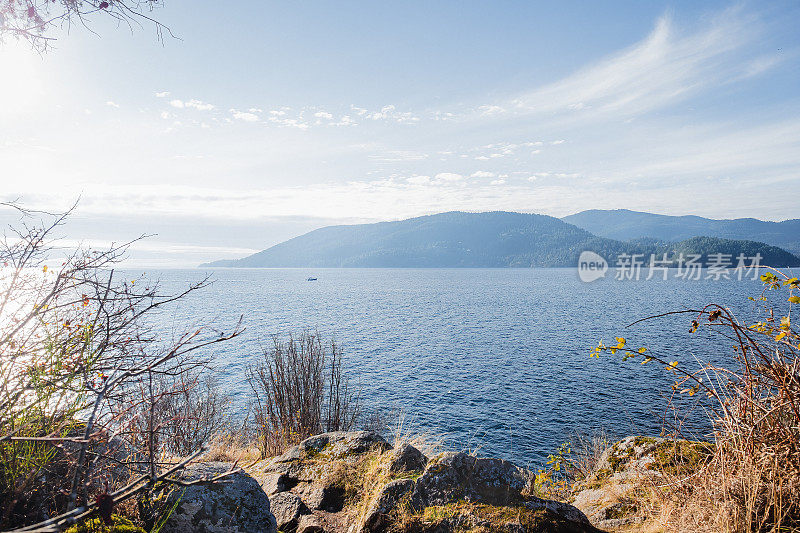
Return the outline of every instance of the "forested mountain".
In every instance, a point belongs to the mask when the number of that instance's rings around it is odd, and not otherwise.
[[[783,250],[756,242],[726,241],[711,238],[692,240],[674,244],[651,239],[634,242],[626,242],[595,236],[587,231],[550,216],[505,212],[489,212],[479,213],[450,212],[398,221],[356,225],[331,226],[315,230],[239,260],[219,261],[202,265],[216,267],[575,267],[581,252],[591,250],[608,259],[612,267],[618,254],[643,254],[648,261],[651,253],[673,255],[677,252],[707,254],[713,252],[752,255],[760,252],[766,263],[782,266],[800,264],[800,260]]]
[[[749,218],[721,220],[710,219],[697,216],[672,216],[633,211],[625,209],[615,210],[587,210],[562,218],[568,222],[599,236],[621,240],[627,240],[648,237],[668,241],[677,241],[700,236],[717,237],[726,239],[758,241],[783,248],[795,254],[800,253],[800,219],[793,219],[780,222],[772,222]]]

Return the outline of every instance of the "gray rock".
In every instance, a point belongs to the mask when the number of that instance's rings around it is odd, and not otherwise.
[[[297,533],[323,533],[324,529],[320,520],[314,515],[310,514],[301,516],[297,528]]]
[[[178,505],[165,524],[163,533],[275,533],[277,529],[276,521],[270,510],[270,501],[255,479],[245,473],[240,471],[212,484],[201,484],[189,486],[184,490],[174,490],[172,498],[180,498]],[[227,471],[232,467],[231,463],[212,462],[189,464],[180,477],[184,482],[211,478]]]
[[[574,506],[569,504],[552,500],[548,500],[534,497],[527,497],[524,506],[534,510],[539,509],[545,509],[554,513],[570,521],[585,525],[589,525],[590,521],[584,513]]]
[[[522,500],[521,493],[531,476],[529,472],[501,459],[478,458],[462,453],[446,452],[429,461],[423,474],[418,478],[412,497],[412,503],[417,509],[433,505],[442,505],[463,499],[472,502],[494,505],[505,505]]]
[[[272,513],[276,520],[278,529],[285,531],[294,531],[297,527],[301,516],[309,513],[308,509],[301,499],[295,494],[288,492],[280,492],[269,497],[270,504]]]
[[[254,475],[254,477],[268,496],[289,490],[295,485],[296,481],[285,474],[280,472],[266,472],[264,473]]]
[[[389,467],[389,472],[415,471],[423,470],[428,462],[427,458],[415,447],[406,443],[402,443],[391,451],[391,461]]]
[[[638,436],[630,436],[607,448],[601,456],[595,470],[607,470],[614,472],[629,470],[641,471],[646,469],[655,460],[652,454],[660,444],[667,440],[663,438],[658,438]]]
[[[260,473],[278,472],[287,476],[290,487],[299,482],[313,482],[320,479],[324,479],[329,468],[334,460],[350,460],[373,449],[386,450],[392,448],[381,436],[374,432],[364,431],[355,431],[351,432],[331,432],[310,437],[299,444],[290,448],[280,456],[262,461],[252,467],[252,471]]]
[[[309,438],[303,441],[297,446],[297,450],[290,449],[283,455],[287,457],[294,457],[299,455],[300,460],[320,454],[324,454],[327,458],[336,459],[352,455],[364,454],[374,448],[386,450],[392,448],[377,432],[367,431],[361,431],[343,432],[339,431],[321,434]]]
[[[323,510],[329,512],[340,512],[344,506],[344,499],[345,493],[343,488],[331,485],[313,484],[303,491],[302,499],[310,509],[319,510]]]
[[[544,509],[563,520],[563,526],[569,528],[574,526],[576,531],[588,530],[592,529],[588,519],[581,511],[569,504],[527,496],[522,493],[532,476],[531,472],[520,468],[505,460],[486,458],[478,458],[462,453],[447,452],[432,459],[421,476],[417,479],[411,498],[412,507],[419,509],[434,505],[444,505],[461,500],[498,506],[513,505],[523,505],[532,509]]]
[[[359,530],[363,532],[379,532],[384,531],[389,524],[388,518],[390,513],[397,505],[400,500],[414,489],[415,481],[408,479],[400,479],[387,483],[378,494],[367,512]]]

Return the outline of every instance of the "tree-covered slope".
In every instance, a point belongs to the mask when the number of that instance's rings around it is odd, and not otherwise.
[[[710,219],[697,216],[673,216],[619,209],[617,210],[586,210],[561,219],[597,235],[612,239],[627,240],[648,237],[668,241],[678,241],[701,236],[715,237],[736,240],[746,240],[762,242],[788,250],[795,254],[800,253],[800,219],[793,219],[780,222],[772,222],[749,218],[721,220]]]
[[[271,267],[315,266],[320,267],[445,267],[574,266],[581,251],[591,248],[601,253],[615,254],[623,251],[624,245],[616,241],[596,237],[588,232],[550,216],[504,212],[469,213],[450,212],[393,222],[327,227],[313,231],[239,260],[212,263],[206,266]]]
[[[449,212],[399,221],[370,224],[325,227],[294,238],[242,259],[212,262],[201,266],[226,267],[575,267],[581,252],[591,250],[608,259],[612,266],[619,254],[643,254],[647,259],[651,253],[667,253],[671,256],[678,245],[653,240],[626,243],[597,236],[550,216],[505,212],[465,213]],[[772,259],[794,264],[800,261],[785,251],[768,247],[760,243],[734,244],[727,243],[720,253],[727,253],[729,249],[753,251],[753,256],[758,251]],[[714,239],[685,244],[679,249],[685,253],[712,253]]]

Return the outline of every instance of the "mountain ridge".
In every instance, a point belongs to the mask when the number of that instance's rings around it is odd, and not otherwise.
[[[788,219],[780,222],[766,221],[753,218],[721,219],[713,219],[692,215],[673,216],[623,209],[609,210],[593,209],[579,212],[560,219],[600,236],[623,241],[646,237],[670,241],[678,241],[700,236],[714,237],[737,240],[752,240],[783,248],[796,255],[800,253],[800,219]]]
[[[263,268],[304,267],[574,267],[582,251],[591,250],[609,259],[624,254],[667,254],[671,258],[678,253],[697,253],[706,258],[717,246],[719,253],[760,253],[764,258],[782,266],[800,265],[800,259],[782,249],[759,242],[705,237],[701,240],[672,243],[652,239],[639,242],[625,242],[596,235],[582,228],[551,216],[503,211],[472,213],[453,211],[396,221],[367,224],[327,226],[293,238],[244,258],[203,263],[200,267],[259,267]]]

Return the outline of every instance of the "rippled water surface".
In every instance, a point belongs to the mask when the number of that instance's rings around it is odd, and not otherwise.
[[[239,338],[215,348],[213,358],[219,376],[241,410],[247,405],[246,366],[260,357],[260,347],[273,334],[318,329],[324,336],[334,336],[344,348],[346,369],[353,383],[359,384],[365,408],[402,409],[413,428],[445,435],[451,449],[479,449],[481,454],[509,458],[520,464],[537,464],[572,433],[603,429],[614,435],[660,432],[670,377],[659,364],[644,365],[607,356],[589,360],[589,350],[601,338],[608,341],[621,334],[637,344],[663,350],[687,365],[693,365],[693,356],[726,360],[730,350],[719,339],[688,333],[690,316],[678,315],[624,329],[627,324],[644,316],[716,302],[739,305],[743,313],[748,310],[746,297],[760,290],[757,281],[687,281],[681,280],[617,281],[606,279],[585,285],[571,269],[234,269],[212,271],[214,284],[175,306],[159,326],[173,333],[203,322],[230,326],[242,314],[247,331]],[[147,277],[160,279],[165,290],[176,290],[207,274],[201,270],[147,271]],[[689,417],[695,431],[703,431],[702,416]]]

